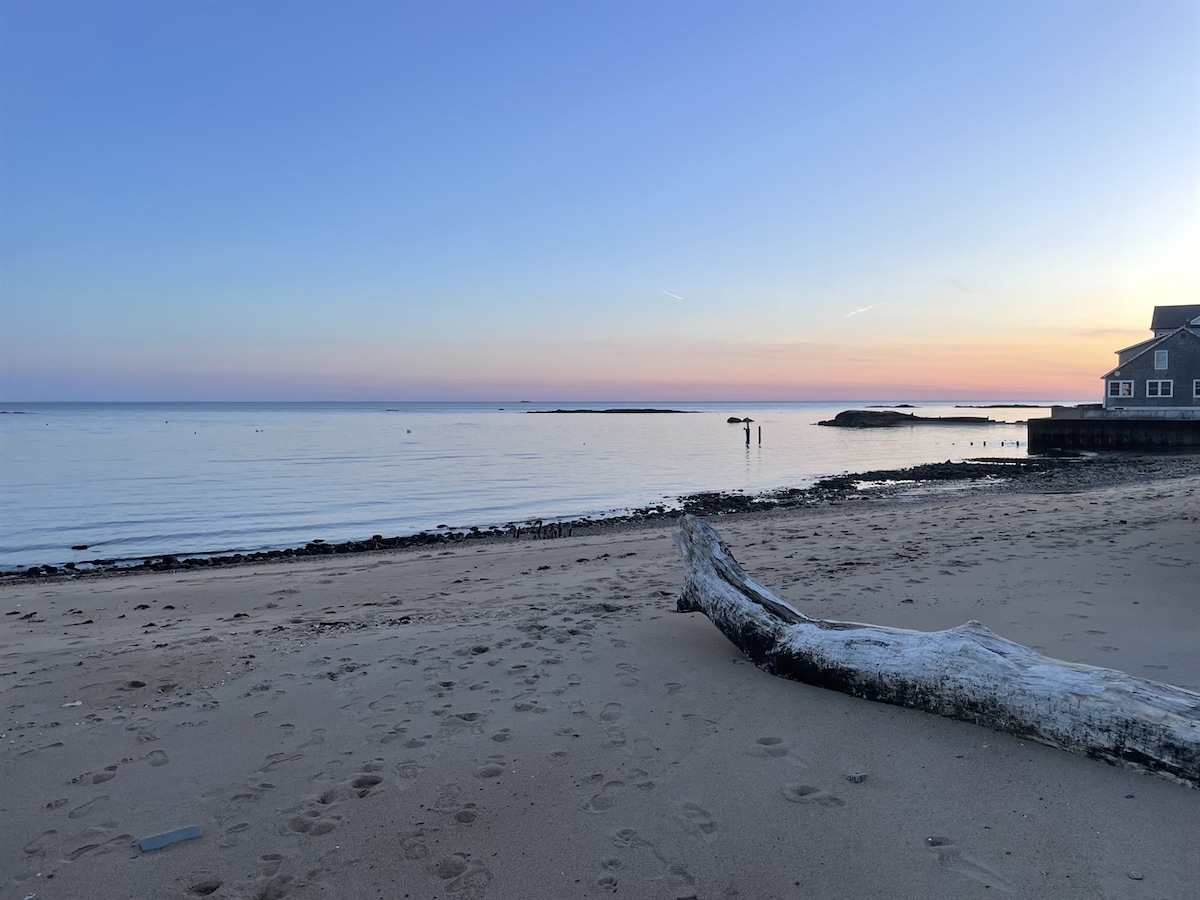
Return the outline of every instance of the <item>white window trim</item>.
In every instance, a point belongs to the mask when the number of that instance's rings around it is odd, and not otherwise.
[[[1110,380],[1108,383],[1108,392],[1107,396],[1112,399],[1119,399],[1132,398],[1134,393],[1133,380]],[[1128,386],[1127,393],[1121,393],[1121,386]]]
[[[1193,391],[1192,393],[1193,399],[1200,399],[1200,379],[1193,379]]]
[[[1146,398],[1168,399],[1173,397],[1173,380],[1167,379],[1148,379],[1146,382]],[[1157,392],[1152,392],[1152,385],[1156,386],[1154,390]],[[1163,391],[1165,385],[1165,394]]]
[[[1166,371],[1168,368],[1168,350],[1156,350],[1154,353],[1154,369],[1157,371]]]

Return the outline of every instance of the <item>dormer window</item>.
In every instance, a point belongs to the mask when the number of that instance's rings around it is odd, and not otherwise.
[[[1160,371],[1168,370],[1168,350],[1156,350],[1154,353],[1154,369]]]

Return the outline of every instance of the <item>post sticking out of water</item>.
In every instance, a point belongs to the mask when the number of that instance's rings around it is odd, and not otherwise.
[[[745,430],[746,446],[749,447],[751,442],[751,431],[749,421],[749,419],[745,419]]]
[[[757,428],[758,441],[758,445],[761,446],[762,442],[762,427],[760,424]]]

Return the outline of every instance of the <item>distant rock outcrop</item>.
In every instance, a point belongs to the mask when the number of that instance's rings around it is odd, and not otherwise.
[[[834,419],[818,421],[817,425],[854,428],[893,427],[911,425],[980,425],[993,424],[994,420],[985,417],[975,416],[923,417],[908,413],[902,413],[890,410],[849,410],[838,413]]]

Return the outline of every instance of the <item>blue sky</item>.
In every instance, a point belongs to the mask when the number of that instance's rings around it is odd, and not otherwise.
[[[1153,305],[1197,302],[1200,282],[1200,4],[1180,2],[714,3],[86,3],[9,1],[0,6],[0,399],[788,399],[1096,397],[1114,350],[1145,338]]]

